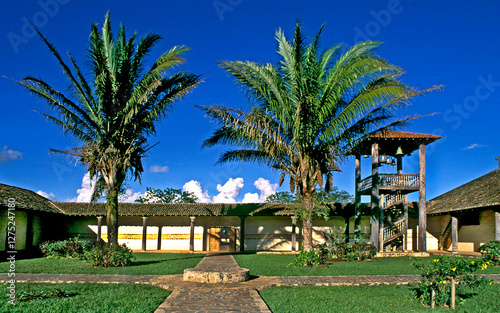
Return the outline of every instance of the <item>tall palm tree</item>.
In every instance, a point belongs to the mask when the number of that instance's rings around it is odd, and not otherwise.
[[[164,117],[175,102],[195,87],[199,81],[199,76],[184,72],[167,75],[167,70],[184,62],[182,55],[189,49],[183,46],[176,46],[164,53],[156,60],[148,71],[144,71],[146,57],[151,51],[154,45],[161,39],[161,35],[148,33],[136,43],[136,32],[127,40],[124,26],[120,25],[117,39],[113,39],[110,22],[110,15],[108,11],[100,33],[96,25],[92,25],[88,50],[90,82],[85,76],[73,57],[69,54],[70,67],[48,40],[37,30],[38,34],[62,67],[64,73],[71,83],[69,92],[65,94],[55,89],[48,83],[36,77],[28,76],[17,82],[43,101],[58,114],[52,115],[41,113],[50,121],[59,126],[64,133],[69,133],[78,139],[82,146],[67,150],[51,150],[57,153],[74,155],[87,168],[91,178],[96,179],[92,202],[105,194],[108,208],[107,213],[108,241],[110,245],[118,245],[118,198],[128,174],[139,181],[143,172],[142,159],[151,147],[146,138],[156,132],[156,124]]]
[[[218,106],[207,106],[201,107],[209,117],[219,122],[221,126],[204,143],[205,147],[221,144],[237,145],[243,148],[227,151],[221,155],[219,162],[239,161],[256,162],[281,171],[280,186],[286,176],[290,176],[290,192],[296,192],[302,203],[304,250],[312,249],[312,219],[315,207],[313,199],[316,185],[323,186],[327,192],[333,185],[332,173],[346,157],[346,152],[363,136],[372,131],[405,126],[407,122],[415,117],[395,119],[395,110],[408,105],[410,99],[436,87],[425,90],[416,90],[400,82],[397,78],[403,73],[400,68],[389,63],[374,53],[380,43],[370,41],[360,42],[342,54],[338,45],[323,52],[319,52],[319,41],[323,26],[311,42],[307,44],[299,23],[297,22],[292,42],[288,41],[280,28],[276,33],[280,60],[277,65],[267,64],[263,65],[248,61],[223,61],[218,65],[229,72],[248,94],[253,105],[249,112]]]

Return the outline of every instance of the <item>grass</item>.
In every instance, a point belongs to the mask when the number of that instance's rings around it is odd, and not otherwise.
[[[168,296],[171,292],[155,286],[146,285],[124,284],[80,284],[76,283],[66,284],[32,283],[16,283],[16,296],[18,297],[25,292],[32,292],[36,293],[53,291],[57,288],[73,295],[66,298],[51,298],[35,300],[24,302],[16,301],[15,305],[7,303],[7,298],[4,294],[4,301],[0,301],[0,312],[24,313],[27,312],[50,313],[90,312],[95,313],[99,312],[114,313],[135,313],[154,312],[158,307]],[[3,290],[8,290],[5,286]]]
[[[359,312],[363,313],[370,312],[450,312],[450,308],[441,308],[433,310],[421,304],[409,286],[393,285],[383,285],[379,286],[352,286],[310,287],[280,287],[263,290],[259,293],[273,313],[324,312],[347,312],[354,313]],[[466,299],[464,303],[457,304],[457,308],[454,312],[496,313],[500,311],[500,302],[498,298],[500,291],[500,283],[475,289],[473,296]]]
[[[292,255],[262,254],[240,254],[233,256],[241,267],[249,269],[252,275],[277,276],[332,276],[355,275],[392,275],[415,274],[420,274],[420,271],[411,265],[413,258],[406,257],[380,258],[374,261],[360,262],[335,262],[330,264],[329,268],[312,268],[286,267],[296,256]],[[490,267],[484,271],[480,271],[481,274],[500,274],[500,267]],[[426,262],[435,259],[435,257],[430,257],[426,258],[418,258],[419,261]]]
[[[133,253],[134,258],[132,264],[126,267],[106,268],[97,268],[89,266],[87,262],[75,259],[51,259],[41,258],[20,260],[16,260],[16,273],[34,273],[57,274],[112,274],[135,275],[163,275],[182,274],[184,269],[195,267],[201,260],[205,254],[156,253],[139,253]],[[9,262],[2,262],[0,265],[0,273],[8,273]]]

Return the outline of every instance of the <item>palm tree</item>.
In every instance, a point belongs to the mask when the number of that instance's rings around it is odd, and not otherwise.
[[[290,177],[290,191],[297,194],[302,204],[304,248],[308,252],[312,247],[312,220],[315,210],[314,197],[316,185],[324,186],[326,193],[334,186],[332,172],[337,170],[340,163],[345,160],[347,151],[364,135],[371,131],[405,126],[407,122],[415,117],[395,119],[395,110],[409,105],[409,99],[438,87],[425,90],[416,90],[400,82],[397,78],[403,73],[400,68],[389,63],[374,53],[380,43],[370,41],[360,42],[341,54],[341,46],[335,46],[323,52],[319,52],[319,43],[322,27],[311,42],[307,44],[299,23],[297,23],[292,43],[288,41],[280,28],[276,33],[280,60],[277,65],[267,64],[263,65],[248,61],[223,61],[218,64],[230,73],[248,94],[253,104],[249,112],[218,106],[207,106],[201,107],[209,117],[219,122],[221,126],[204,143],[205,147],[221,144],[237,145],[243,148],[226,151],[220,157],[218,163],[233,161],[255,162],[268,166],[281,172],[280,187],[286,175]]]
[[[93,202],[105,194],[108,208],[107,213],[108,241],[110,245],[118,245],[118,198],[128,174],[140,181],[143,170],[142,159],[151,147],[146,138],[156,132],[156,124],[164,117],[175,102],[195,87],[199,81],[199,76],[184,72],[178,72],[168,77],[166,71],[184,62],[182,55],[189,49],[183,46],[176,46],[164,53],[156,60],[148,71],[144,72],[145,58],[160,39],[161,35],[148,33],[136,43],[136,32],[127,40],[124,26],[120,25],[117,39],[113,39],[110,22],[110,15],[108,11],[100,33],[96,25],[92,25],[88,50],[91,82],[87,80],[74,58],[69,54],[70,67],[48,40],[37,30],[38,34],[62,67],[64,73],[71,83],[69,92],[65,95],[43,80],[28,75],[18,83],[40,98],[58,114],[52,115],[42,113],[48,120],[59,126],[64,133],[68,133],[77,138],[81,146],[67,150],[51,150],[57,153],[73,155],[87,168],[91,178],[96,179],[92,197]]]

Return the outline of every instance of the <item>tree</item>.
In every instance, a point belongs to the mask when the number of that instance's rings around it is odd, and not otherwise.
[[[110,15],[108,11],[100,33],[96,25],[92,25],[88,48],[89,80],[84,74],[73,57],[69,53],[69,66],[52,44],[35,28],[42,40],[57,60],[71,84],[67,95],[57,90],[44,80],[29,76],[17,82],[45,102],[57,114],[53,115],[41,113],[50,121],[59,126],[64,133],[73,135],[81,146],[67,150],[51,150],[57,153],[73,155],[86,167],[92,179],[96,179],[92,197],[93,202],[105,194],[107,203],[108,244],[118,245],[118,199],[122,186],[128,175],[140,181],[143,170],[142,159],[151,147],[148,143],[147,137],[156,133],[156,125],[164,117],[175,102],[195,87],[199,80],[199,76],[180,71],[172,75],[167,75],[168,70],[184,62],[182,55],[189,49],[183,46],[175,46],[155,60],[149,70],[144,71],[146,57],[161,38],[158,34],[148,33],[136,43],[136,32],[127,40],[124,26],[120,25],[117,38],[113,39],[110,22]]]
[[[295,195],[294,195],[289,192],[277,192],[275,193],[270,195],[266,198],[265,203],[293,203],[297,202]]]
[[[139,198],[135,200],[135,202],[142,203],[196,203],[198,199],[194,193],[187,191],[182,191],[181,189],[167,188],[163,190],[159,189],[154,189],[147,187],[147,190],[144,196]]]
[[[252,106],[249,112],[218,106],[205,106],[200,108],[211,118],[219,122],[220,126],[211,137],[205,140],[204,147],[225,144],[240,146],[241,149],[228,150],[220,156],[218,162],[241,161],[260,163],[281,172],[280,186],[286,176],[290,176],[290,192],[298,194],[305,213],[303,224],[304,248],[308,252],[312,247],[312,219],[315,213],[314,195],[316,186],[323,186],[327,192],[333,185],[333,171],[339,170],[338,165],[345,160],[348,151],[363,136],[370,132],[403,126],[414,117],[395,119],[395,110],[409,105],[409,99],[438,87],[425,90],[416,90],[400,82],[397,78],[403,73],[400,68],[389,63],[373,52],[380,44],[372,41],[360,42],[342,54],[338,45],[319,53],[319,40],[323,27],[308,44],[298,22],[292,42],[287,40],[282,29],[276,32],[280,60],[278,64],[259,64],[249,61],[222,61],[219,66],[228,71],[249,95]]]

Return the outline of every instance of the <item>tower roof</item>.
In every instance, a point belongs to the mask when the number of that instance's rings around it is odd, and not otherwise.
[[[373,143],[378,143],[379,145],[380,154],[395,156],[398,148],[400,146],[404,154],[408,155],[417,150],[420,144],[424,144],[427,145],[441,138],[441,136],[426,134],[388,130],[378,132],[369,134],[362,138],[351,150],[349,154],[353,155],[357,154],[362,155],[367,155],[371,154],[371,147]]]

